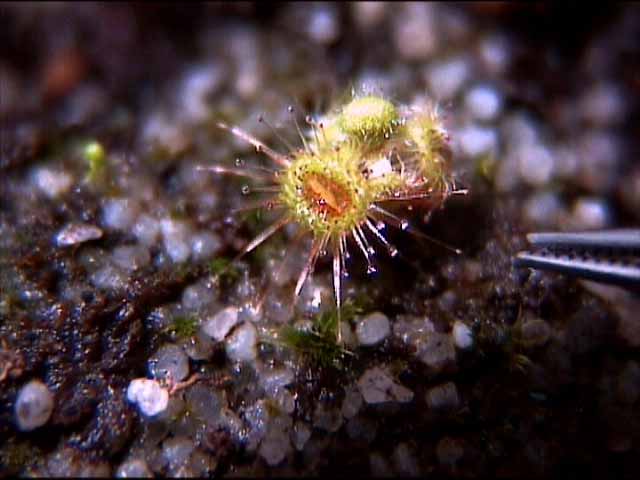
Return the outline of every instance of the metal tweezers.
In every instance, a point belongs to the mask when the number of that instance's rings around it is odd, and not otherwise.
[[[514,260],[515,266],[555,271],[595,281],[623,287],[636,293],[640,292],[640,229],[621,229],[613,230],[573,233],[552,232],[527,234],[527,239],[533,251],[519,251]]]

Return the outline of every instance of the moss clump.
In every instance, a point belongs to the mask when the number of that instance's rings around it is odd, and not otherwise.
[[[197,318],[190,316],[177,316],[173,319],[173,323],[167,327],[167,332],[180,338],[188,338],[192,337],[196,334],[198,326]]]
[[[340,310],[332,309],[317,316],[310,330],[300,330],[288,325],[281,328],[278,337],[281,343],[317,364],[324,367],[332,366],[341,369],[346,355],[353,354],[343,347],[337,340],[336,333],[339,321],[344,320],[349,321],[363,312],[361,308],[352,302],[347,302]]]

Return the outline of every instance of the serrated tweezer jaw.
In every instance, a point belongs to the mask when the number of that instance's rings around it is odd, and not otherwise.
[[[555,271],[587,279],[620,286],[640,293],[640,230],[628,229],[590,232],[568,233],[553,232],[528,234],[527,239],[533,250],[519,252],[514,259],[515,266]]]

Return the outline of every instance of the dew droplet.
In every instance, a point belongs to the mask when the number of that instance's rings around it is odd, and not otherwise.
[[[235,164],[237,167],[241,167],[244,166],[244,160],[240,158],[236,158],[235,160]]]
[[[373,265],[368,265],[367,268],[367,274],[371,275],[372,274],[376,273],[377,271],[376,267]]]
[[[262,145],[258,144],[254,147],[256,148],[256,152],[260,153],[263,150]]]
[[[380,231],[385,229],[386,225],[383,221],[378,221],[376,224],[376,229]]]
[[[241,191],[243,195],[247,195],[249,194],[251,190],[249,186],[250,185],[244,185],[241,187]]]
[[[374,248],[370,246],[367,249],[368,253],[373,256],[376,253]]]
[[[391,246],[390,248],[389,246],[388,252],[391,257],[396,257],[398,254],[398,249],[395,247]]]
[[[312,125],[313,123],[313,117],[312,119],[311,115],[307,115],[305,116],[305,120],[308,124]]]
[[[322,249],[321,251],[320,249],[320,256],[324,257],[325,256],[327,255],[327,251],[326,249]]]
[[[409,227],[409,223],[408,221],[403,219],[400,223],[400,229],[403,230],[407,230]]]
[[[294,111],[294,107],[291,105],[290,104],[287,108],[287,110],[289,113],[293,113]]]

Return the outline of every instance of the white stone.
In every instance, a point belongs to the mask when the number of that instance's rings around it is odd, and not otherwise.
[[[255,359],[257,354],[256,348],[257,340],[257,331],[251,322],[246,322],[236,329],[226,340],[226,352],[228,357],[234,361],[249,361]]]
[[[224,340],[227,335],[238,322],[238,308],[234,306],[230,306],[218,312],[212,317],[209,318],[203,323],[202,328],[203,332],[215,340],[220,341]]]
[[[180,435],[163,441],[163,456],[169,464],[171,468],[176,468],[185,465],[195,446],[194,442],[190,437]]]
[[[207,259],[219,251],[222,245],[219,237],[210,232],[200,232],[193,235],[191,239],[191,245],[192,255],[194,259],[199,260]]]
[[[611,220],[611,212],[608,204],[605,200],[598,198],[584,197],[578,199],[573,206],[571,222],[573,227],[576,229],[593,230],[602,229],[608,226]]]
[[[536,143],[523,145],[514,154],[518,156],[519,168],[521,178],[531,185],[541,187],[546,186],[550,180],[554,170],[555,162],[552,153],[546,146]]]
[[[425,72],[425,77],[429,90],[436,99],[441,100],[446,100],[454,98],[468,79],[470,71],[468,60],[463,57],[455,57],[431,65]]]
[[[148,246],[155,245],[160,234],[160,223],[154,218],[146,214],[141,214],[137,219],[133,227],[133,234],[137,237],[138,241]]]
[[[113,250],[112,257],[113,263],[124,270],[131,271],[135,271],[148,265],[150,261],[150,254],[146,247],[135,245],[137,246],[123,246],[117,247]]]
[[[334,6],[325,4],[312,10],[309,20],[306,25],[307,35],[315,42],[324,45],[329,45],[336,41],[340,34],[340,25],[338,16]]]
[[[380,312],[374,312],[359,320],[356,327],[356,334],[360,344],[368,346],[374,345],[384,340],[391,333],[390,322],[386,315]]]
[[[152,478],[153,474],[149,468],[145,460],[141,458],[135,458],[126,461],[121,464],[118,468],[116,472],[116,477],[121,478]]]
[[[435,4],[417,3],[410,3],[402,4],[393,17],[393,41],[396,49],[403,59],[409,61],[424,61],[434,54],[438,47],[438,34],[436,24],[437,20],[436,16],[437,8]]]
[[[457,133],[455,139],[462,153],[470,158],[474,158],[484,154],[488,154],[495,155],[498,147],[498,136],[494,129],[472,125],[461,128]]]
[[[496,89],[487,85],[477,85],[468,92],[465,98],[465,106],[472,116],[478,120],[487,121],[493,120],[500,114],[502,107],[502,98]]]
[[[563,215],[565,215],[565,207],[556,193],[552,192],[543,191],[531,195],[524,205],[524,215],[526,220],[539,227],[546,227],[551,228],[555,227]]]
[[[479,56],[482,63],[489,73],[495,75],[499,75],[505,71],[509,64],[511,59],[511,52],[509,47],[510,41],[505,37],[497,34],[486,37],[481,40],[479,47]]]
[[[455,321],[453,326],[452,333],[454,345],[458,348],[462,349],[466,349],[470,348],[473,344],[473,335],[470,327],[463,322],[459,321]]]
[[[169,395],[167,390],[161,387],[157,381],[144,378],[139,378],[131,381],[127,390],[127,399],[131,402],[137,404],[140,410],[145,416],[152,417],[164,411],[167,407],[169,399]]]
[[[440,369],[452,362],[455,361],[455,351],[452,340],[449,335],[435,332],[427,336],[426,341],[419,346],[417,354],[422,361],[429,366],[435,369]]]
[[[89,275],[90,282],[96,287],[100,289],[111,290],[119,290],[124,288],[127,281],[127,277],[124,272],[112,265],[108,264]]]
[[[190,143],[190,139],[182,126],[162,112],[154,112],[145,119],[141,134],[143,144],[156,146],[166,150],[170,156],[174,156],[186,150]]]
[[[190,232],[187,223],[169,218],[163,218],[160,223],[164,246],[169,256],[173,262],[178,263],[186,261],[191,254]]]
[[[38,380],[32,380],[25,385],[19,390],[15,404],[15,412],[17,425],[20,430],[25,431],[33,430],[47,423],[52,413],[54,405],[54,400],[53,395],[45,384]]]
[[[288,368],[277,368],[279,369],[268,370],[261,372],[259,382],[262,387],[269,396],[273,396],[280,390],[294,381],[294,372]]]
[[[73,177],[68,173],[61,170],[57,170],[47,167],[41,167],[32,172],[32,179],[38,189],[48,196],[50,198],[55,198],[69,191],[73,183]]]
[[[61,247],[79,244],[88,241],[101,238],[103,234],[102,230],[99,228],[89,224],[79,223],[69,223],[57,233],[55,239],[56,244]]]
[[[198,310],[210,304],[213,300],[213,290],[204,282],[199,282],[184,289],[181,299],[182,306],[186,309],[191,310]]]
[[[182,348],[174,344],[166,344],[161,347],[158,350],[148,361],[149,371],[156,379],[162,379],[167,378],[174,382],[181,381],[187,377],[189,373],[189,363],[188,358]]]
[[[116,198],[105,201],[103,208],[103,212],[102,219],[105,226],[117,230],[125,231],[130,229],[134,222],[138,214],[139,206],[132,200],[125,198]]]
[[[370,404],[383,403],[383,402],[396,401],[403,403],[410,402],[413,398],[413,392],[402,385],[396,384],[384,369],[377,367],[373,367],[365,372],[362,377],[358,380],[358,387],[365,401]]]
[[[205,121],[212,112],[212,107],[209,102],[211,96],[221,85],[223,78],[223,69],[215,65],[206,65],[193,68],[187,72],[180,88],[179,101],[181,108],[181,113],[187,121],[197,123]]]

